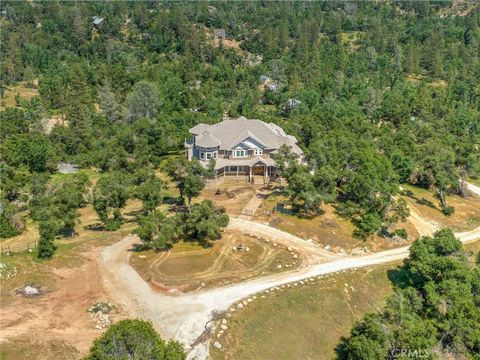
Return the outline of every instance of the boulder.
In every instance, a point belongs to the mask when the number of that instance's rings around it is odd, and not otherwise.
[[[215,342],[213,345],[215,348],[220,349],[222,348],[222,346],[219,342]]]

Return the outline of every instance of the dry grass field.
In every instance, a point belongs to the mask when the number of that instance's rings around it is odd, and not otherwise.
[[[361,318],[364,313],[381,309],[388,295],[392,294],[392,286],[387,275],[388,266],[387,267],[369,268],[327,276],[314,282],[272,292],[267,295],[257,295],[257,299],[241,311],[235,311],[227,322],[228,330],[219,338],[215,332],[211,342],[219,341],[222,345],[221,351],[210,346],[211,357],[215,360],[228,359],[242,360],[251,359],[313,359],[324,360],[335,358],[334,349],[341,337],[348,334],[353,323]]]
[[[308,282],[266,294],[257,294],[257,299],[241,311],[232,312],[227,324],[228,328],[223,335],[218,336],[218,330],[214,333],[211,342],[219,341],[222,345],[221,351],[211,345],[210,352],[213,360],[281,359],[331,359],[335,357],[335,348],[343,335],[347,337],[354,322],[362,318],[363,314],[380,310],[388,297],[393,291],[393,285],[389,278],[389,271],[395,269],[400,263],[339,273],[317,279],[314,283]],[[472,263],[476,255],[480,250],[480,240],[464,247]]]
[[[465,199],[457,195],[451,195],[447,196],[447,205],[455,207],[455,212],[450,216],[446,216],[442,213],[439,201],[431,191],[409,185],[402,185],[404,189],[403,196],[410,206],[414,207],[425,219],[441,227],[447,227],[457,231],[463,231],[470,230],[476,227],[480,226],[480,198],[476,195]]]
[[[266,199],[255,215],[255,220],[266,223],[270,225],[298,236],[307,239],[311,239],[325,247],[325,246],[334,251],[340,252],[343,250],[347,252],[359,247],[368,247],[370,251],[376,251],[391,248],[399,245],[399,244],[378,236],[373,236],[365,241],[358,240],[352,237],[354,226],[350,221],[337,215],[333,206],[329,204],[322,205],[324,213],[313,218],[303,218],[293,215],[272,211],[276,205],[287,199],[280,195],[272,195]],[[407,243],[418,237],[418,233],[412,224],[408,222],[397,223],[393,228],[404,228],[407,232],[409,236]]]

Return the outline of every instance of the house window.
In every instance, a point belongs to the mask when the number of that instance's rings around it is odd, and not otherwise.
[[[242,158],[247,157],[247,150],[234,150],[233,153],[233,157],[236,158]]]
[[[259,148],[255,148],[254,153],[254,155],[262,155],[263,153],[263,149]]]
[[[200,154],[200,158],[203,160],[217,159],[218,155],[218,152],[216,151],[212,151],[214,152],[201,152]]]

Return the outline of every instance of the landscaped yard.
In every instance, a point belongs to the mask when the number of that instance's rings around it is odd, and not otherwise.
[[[388,295],[392,294],[392,286],[386,271],[394,266],[387,267],[369,268],[332,275],[308,284],[279,290],[265,295],[257,294],[257,299],[243,309],[232,313],[232,317],[227,322],[228,330],[218,338],[216,332],[212,338],[212,343],[218,341],[222,346],[221,350],[210,347],[213,360],[228,359],[332,359],[335,355],[334,349],[342,336],[347,336],[355,320],[359,320],[364,313],[381,309]]]
[[[171,250],[167,252],[143,251],[131,253],[130,263],[143,278],[161,290],[167,291],[171,290],[186,292],[205,287],[225,285],[254,277],[296,268],[300,259],[294,259],[291,252],[281,245],[276,246],[261,239],[232,230],[225,230],[221,239],[214,242],[210,248],[204,248],[194,243],[182,242],[175,244]],[[241,245],[249,250],[233,250]]]
[[[447,205],[455,207],[455,212],[451,216],[447,216],[442,213],[439,201],[431,191],[409,185],[402,185],[404,190],[402,193],[406,201],[414,208],[427,220],[443,228],[447,227],[457,231],[461,231],[470,230],[476,227],[480,226],[480,198],[477,196],[472,196],[468,198],[463,198],[457,195],[452,194],[447,196]]]

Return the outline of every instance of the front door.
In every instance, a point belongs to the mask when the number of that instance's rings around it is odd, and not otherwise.
[[[261,165],[258,165],[253,167],[253,175],[261,175],[263,176],[264,174],[265,166]]]

